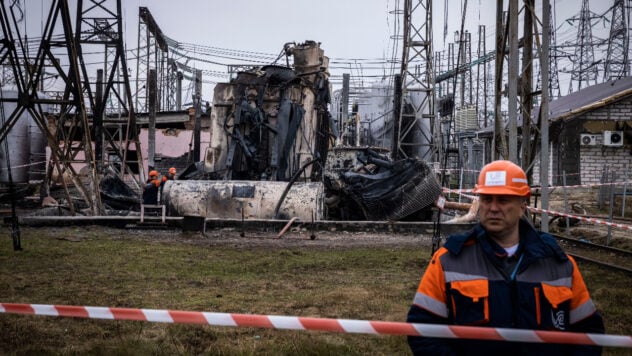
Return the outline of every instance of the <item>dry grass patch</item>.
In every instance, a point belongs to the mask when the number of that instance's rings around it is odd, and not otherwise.
[[[169,237],[131,233],[127,231],[92,228],[22,229],[23,252],[13,252],[8,230],[2,230],[3,242],[0,246],[0,302],[59,304],[283,315],[374,320],[404,321],[418,281],[429,259],[430,251],[424,244],[359,246],[340,248],[314,244],[310,240],[304,246],[282,247],[278,244],[251,246],[246,243],[219,243],[202,236],[187,236],[171,231]],[[184,354],[229,355],[409,355],[405,337],[345,334],[240,328],[10,315],[0,313],[0,354],[80,354],[161,355]],[[629,291],[630,277],[586,266],[582,267],[595,301],[604,313],[609,333],[630,335],[632,328],[632,302]]]

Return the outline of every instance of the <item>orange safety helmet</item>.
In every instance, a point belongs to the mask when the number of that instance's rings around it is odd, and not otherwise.
[[[175,175],[176,173],[176,169],[175,167],[171,167],[168,172],[171,174]]]
[[[158,177],[159,175],[158,171],[154,170],[153,170],[149,172],[149,177]]]
[[[508,160],[496,160],[484,166],[479,175],[478,181],[473,192],[480,194],[503,195],[523,196],[526,197],[530,195],[530,189],[526,175],[521,167]]]

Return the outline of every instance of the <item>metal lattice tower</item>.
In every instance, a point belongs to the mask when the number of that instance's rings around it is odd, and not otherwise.
[[[91,139],[90,127],[83,92],[83,82],[88,78],[82,78],[78,61],[81,55],[77,41],[73,35],[71,17],[67,0],[57,0],[51,2],[46,24],[42,31],[41,38],[35,57],[29,56],[28,42],[21,32],[23,18],[19,18],[16,13],[23,12],[18,2],[0,2],[0,18],[3,34],[0,50],[1,65],[10,67],[17,92],[17,98],[0,98],[3,116],[0,131],[0,142],[5,140],[9,131],[21,117],[26,110],[47,138],[51,154],[46,180],[50,184],[53,166],[61,178],[60,182],[66,193],[70,210],[75,213],[74,205],[63,175],[67,176],[74,184],[77,190],[93,214],[100,214],[103,209],[100,198],[98,179]],[[45,73],[54,71],[64,81],[65,87],[63,92],[49,99],[39,91]],[[90,190],[80,181],[72,163],[80,163],[89,168]],[[4,103],[15,102],[15,109],[11,112],[5,112]]]
[[[156,111],[166,111],[175,109],[175,83],[177,70],[174,62],[169,60],[169,48],[166,38],[147,7],[139,7],[138,44],[137,48],[135,104],[138,112],[148,112],[148,98],[149,92],[147,84],[150,70],[156,70],[157,76],[157,106]]]
[[[121,178],[127,176],[139,188],[143,169],[142,158],[128,73],[122,33],[122,17],[121,0],[79,0],[77,4],[76,37],[79,53],[104,53],[103,69],[97,70],[96,80],[91,80],[85,55],[80,55],[79,59],[84,79],[84,92],[87,97],[93,117],[92,126],[94,134],[97,169],[101,172],[103,166],[108,166],[116,171]],[[139,168],[136,172],[132,171],[131,166]]]
[[[463,75],[462,80],[462,87],[463,97],[462,106],[470,105],[474,102],[473,95],[473,82],[471,66],[467,70]],[[464,60],[460,63],[464,64],[468,64],[472,63],[471,33],[466,30],[464,36],[464,43],[463,54]]]
[[[573,62],[573,68],[571,72],[571,79],[569,87],[569,93],[574,91],[574,84],[576,84],[577,91],[596,82],[598,75],[598,65],[594,57],[594,49],[595,43],[593,42],[592,29],[592,20],[600,17],[591,12],[589,8],[589,0],[582,0],[582,6],[579,18],[575,16],[567,21],[579,21],[579,26],[575,44],[575,48]]]
[[[549,85],[548,83],[549,97],[553,99],[561,97],[561,91],[559,82],[558,67],[558,63],[557,58],[563,56],[557,53],[556,45],[555,22],[555,11],[551,11],[549,17],[550,21],[549,32],[550,43],[549,50]],[[537,89],[542,89],[541,73],[538,71],[537,82]],[[537,67],[540,71],[541,68]]]
[[[112,168],[122,179],[129,178],[128,182],[135,182],[138,189],[141,178],[133,174],[142,172],[142,159],[132,102],[122,34],[121,0],[77,0],[76,5],[76,17],[71,19],[69,2],[65,0],[52,1],[35,57],[28,57],[28,45],[20,33],[21,25],[14,15],[17,2],[7,6],[2,1],[2,16],[5,56],[1,57],[3,66],[12,68],[13,78],[20,98],[17,107],[0,130],[0,141],[4,139],[15,122],[26,109],[47,138],[51,156],[46,177],[46,188],[52,183],[53,170],[71,180],[93,214],[101,214],[103,210],[99,190],[100,174],[106,166]],[[63,91],[42,93],[38,92],[45,80],[45,75],[57,77],[63,81]],[[73,163],[79,163],[89,168],[90,187],[78,180],[78,173],[73,167]],[[58,181],[64,186],[70,208],[74,213],[74,207],[64,178]],[[131,163],[139,169],[134,173],[130,167]],[[73,19],[75,23],[74,32],[72,24]]]
[[[604,71],[604,81],[617,79],[628,76],[630,72],[628,60],[629,40],[628,23],[630,7],[625,6],[626,0],[615,0],[612,10],[611,27],[609,33],[607,54]]]
[[[402,85],[402,95],[412,97],[413,113],[407,113],[402,106],[398,120],[399,132],[396,144],[397,150],[392,152],[393,158],[416,156],[428,160],[437,160],[439,136],[440,132],[435,119],[434,90],[434,73],[432,57],[432,0],[404,0],[404,26],[403,51],[401,71]]]

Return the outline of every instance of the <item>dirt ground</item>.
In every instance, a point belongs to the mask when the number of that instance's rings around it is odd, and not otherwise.
[[[283,236],[279,237],[277,232],[246,231],[242,232],[235,228],[210,229],[205,232],[188,232],[161,230],[130,230],[119,238],[123,239],[131,237],[145,239],[152,241],[169,242],[208,246],[221,245],[227,245],[244,248],[268,248],[277,249],[306,246],[327,249],[334,249],[379,246],[388,247],[417,246],[431,246],[431,236],[427,234],[399,233],[392,233],[333,231],[320,230],[313,232],[301,227],[295,227],[288,230]]]
[[[605,223],[609,221],[610,207],[609,196],[605,195],[600,208],[599,203],[599,189],[579,189],[568,192],[565,199],[563,190],[555,190],[550,194],[549,211],[564,212],[566,206],[572,215],[584,216],[601,222],[571,219],[570,235],[575,238],[588,240],[595,243],[604,244],[610,242],[611,246],[632,250],[632,231],[626,228],[614,227],[609,228]],[[632,227],[632,197],[627,197],[624,216],[622,216],[622,197],[614,197],[612,209],[613,223],[621,224]],[[549,216],[550,221],[549,232],[561,235],[566,235],[566,218],[553,215]],[[541,208],[539,199],[536,206]],[[535,206],[533,198],[531,206]]]

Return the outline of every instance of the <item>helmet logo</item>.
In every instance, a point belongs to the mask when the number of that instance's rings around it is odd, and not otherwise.
[[[506,184],[506,172],[504,171],[488,171],[490,172],[486,172],[485,179],[485,185],[488,186],[505,186]]]

